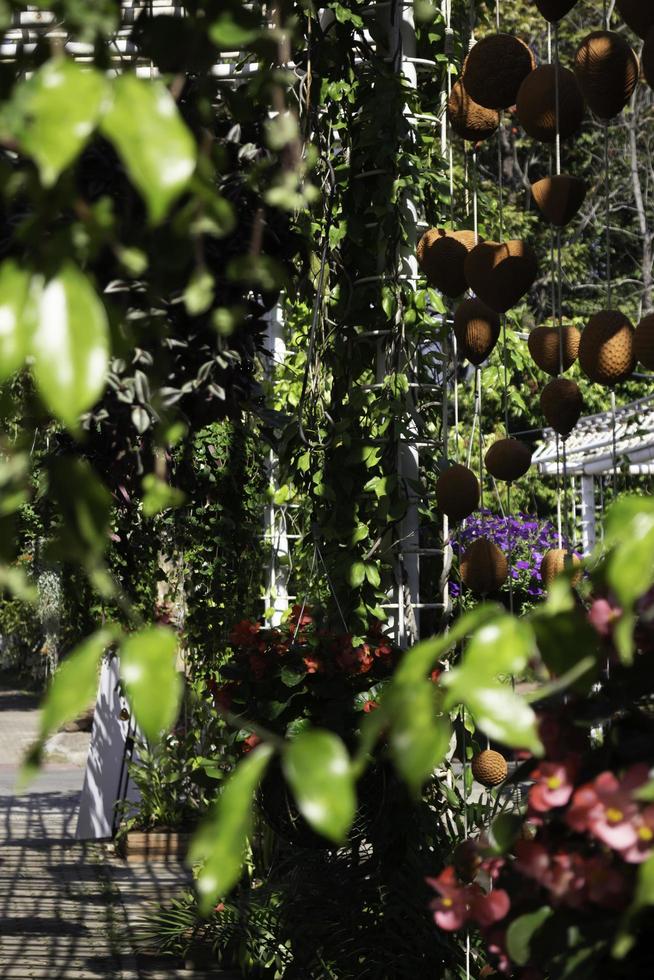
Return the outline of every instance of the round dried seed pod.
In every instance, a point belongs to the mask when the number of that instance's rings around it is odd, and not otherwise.
[[[630,321],[618,310],[605,310],[597,313],[590,319],[581,336],[579,348],[579,362],[582,369],[589,379],[597,383],[612,386],[629,378],[633,372],[636,362],[634,351],[634,329]]]
[[[454,332],[457,340],[459,357],[468,359],[472,364],[478,366],[486,360],[496,345],[501,329],[501,323],[499,315],[477,299],[468,299],[461,302],[454,313]]]
[[[501,33],[483,38],[474,45],[466,58],[463,66],[462,79],[463,86],[471,98],[483,108],[501,110],[514,106],[520,85],[524,79],[535,67],[535,58],[527,44],[513,35]]]
[[[538,275],[538,263],[533,249],[526,243],[520,240],[511,240],[503,243],[491,242],[482,242],[472,249],[464,262],[464,270],[468,284],[479,299],[498,313],[504,313],[519,302],[532,286]]]
[[[568,568],[580,565],[580,559],[575,555],[569,555],[565,549],[550,549],[543,556],[540,568],[540,573],[544,587],[547,591],[558,575]],[[572,584],[577,585],[581,579],[581,571],[573,576]]]
[[[475,246],[475,236],[473,231],[450,231],[432,228],[425,232],[418,243],[417,250],[418,262],[430,285],[449,297],[454,298],[466,291],[467,284],[464,272],[464,263],[468,254]]]
[[[499,785],[506,780],[508,773],[508,765],[506,760],[502,754],[493,750],[487,749],[474,756],[471,762],[471,767],[474,778],[485,787],[493,788]]]
[[[513,482],[524,476],[530,467],[532,454],[530,448],[524,443],[516,439],[507,438],[496,441],[488,450],[485,456],[485,462],[488,472],[497,480],[508,482]]]
[[[640,71],[638,59],[633,50],[620,34],[608,31],[597,31],[588,35],[580,45],[575,56],[574,72],[586,101],[593,112],[602,119],[608,120],[619,114],[629,101],[638,82]]]
[[[643,47],[641,61],[643,74],[646,81],[649,86],[654,89],[654,26],[648,33]]]
[[[480,495],[480,487],[476,475],[466,466],[455,463],[442,473],[439,477],[436,488],[436,497],[439,508],[451,521],[455,522],[465,519],[475,511],[479,503]]]
[[[575,326],[567,325],[561,328],[543,325],[532,330],[528,338],[528,347],[532,358],[540,369],[553,376],[557,376],[560,372],[562,352],[562,361],[563,371],[568,370],[577,359],[581,334]]]
[[[562,19],[572,8],[575,4],[577,0],[534,0],[536,6],[544,18],[552,24]]]
[[[583,96],[574,74],[566,68],[549,65],[543,65],[527,75],[519,90],[516,103],[518,120],[528,135],[537,140],[546,143],[553,143],[556,138],[556,78],[558,73],[559,97],[559,130],[561,139],[569,138],[578,132],[582,123],[585,109]]]
[[[624,20],[631,29],[642,38],[645,39],[649,31],[654,25],[654,5],[652,5],[651,0],[616,0],[616,5],[619,12]]]
[[[560,175],[541,179],[533,184],[531,190],[534,201],[545,218],[556,227],[564,227],[574,218],[582,206],[586,198],[587,188],[585,181],[580,178],[567,175]]]
[[[500,124],[500,114],[498,110],[485,108],[474,101],[467,92],[460,80],[453,86],[447,105],[447,114],[450,125],[454,133],[463,139],[475,143],[482,142],[494,134]]]
[[[654,370],[654,314],[649,314],[640,321],[635,330],[634,339],[634,353],[637,360],[648,370]]]
[[[496,544],[486,537],[480,537],[469,545],[462,557],[460,565],[460,572],[463,583],[474,593],[481,596],[492,594],[499,590],[508,577],[508,563],[506,557]]]
[[[574,381],[563,378],[556,378],[547,384],[541,393],[540,400],[541,408],[547,421],[554,431],[565,437],[572,431],[582,414],[584,403],[580,388]]]

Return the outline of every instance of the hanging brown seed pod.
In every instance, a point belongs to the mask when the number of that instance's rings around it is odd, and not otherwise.
[[[463,64],[462,83],[469,96],[483,108],[501,110],[514,106],[520,85],[528,73],[535,68],[535,58],[529,47],[521,40],[513,35],[501,33],[483,38],[472,47]]]
[[[471,761],[471,767],[472,773],[477,782],[489,788],[498,786],[505,781],[508,775],[508,765],[506,759],[498,752],[493,750],[487,749],[474,756]]]
[[[634,354],[636,359],[648,370],[654,370],[654,314],[649,314],[640,321],[635,330],[634,339]]]
[[[579,348],[579,362],[582,369],[589,379],[597,383],[612,386],[629,378],[633,372],[636,362],[634,351],[634,329],[627,317],[617,310],[605,310],[597,313],[590,319],[581,336]]]
[[[608,120],[619,114],[629,101],[638,82],[640,69],[637,56],[621,35],[607,31],[597,31],[588,35],[578,48],[575,58],[574,71],[585,99],[592,111],[602,119]]]
[[[485,108],[474,101],[466,91],[461,81],[457,81],[453,87],[447,105],[447,117],[453,132],[463,139],[475,143],[488,139],[498,128],[500,121],[500,114],[498,110]]]
[[[540,568],[540,572],[544,588],[548,590],[557,576],[567,569],[580,565],[580,559],[575,555],[569,555],[565,549],[550,549],[543,556]],[[581,579],[582,573],[580,571],[573,576],[572,584],[577,585]]]
[[[451,521],[455,522],[465,519],[475,511],[479,503],[480,495],[480,487],[477,477],[468,467],[455,463],[442,473],[439,477],[436,488],[436,497],[439,508]]]
[[[549,222],[557,227],[563,227],[572,221],[584,203],[587,191],[586,182],[580,178],[567,175],[560,175],[541,179],[533,184],[531,190],[533,198],[540,211]]]
[[[544,18],[552,24],[562,19],[572,8],[575,4],[577,0],[534,0],[536,6]]]
[[[469,545],[462,557],[460,565],[460,572],[462,581],[473,593],[483,596],[497,592],[508,578],[508,563],[506,557],[496,544],[486,537],[480,537]]]
[[[649,86],[654,89],[654,26],[648,33],[642,51],[641,61],[643,74],[646,81]]]
[[[528,338],[528,348],[535,363],[544,371],[553,376],[557,376],[560,372],[561,362],[564,371],[568,370],[577,358],[581,334],[575,326],[567,325],[562,328],[542,325],[532,330]]]
[[[559,99],[559,132],[561,140],[569,138],[578,132],[582,124],[585,108],[583,96],[574,74],[566,68],[549,65],[543,65],[528,74],[524,80],[518,92],[516,104],[518,120],[528,135],[537,140],[546,143],[554,143],[556,138],[556,78],[558,73]]]
[[[654,5],[648,0],[616,0],[616,5],[619,12],[624,20],[631,29],[642,38],[645,39],[649,31],[654,25]]]
[[[503,243],[491,242],[483,242],[474,247],[465,260],[464,267],[467,283],[479,299],[498,313],[504,313],[518,302],[529,290],[538,276],[538,263],[533,249],[526,243],[520,240],[511,240]]]
[[[494,348],[500,335],[501,324],[499,315],[477,299],[468,299],[461,302],[454,313],[454,332],[457,340],[459,357],[468,359],[472,364],[478,366],[486,360]]]
[[[565,437],[572,431],[582,414],[584,403],[580,388],[574,381],[563,378],[556,378],[547,384],[541,393],[540,402],[542,411],[548,423],[554,431]]]
[[[475,246],[475,236],[473,231],[451,231],[433,228],[425,232],[418,243],[417,250],[418,262],[430,285],[449,297],[454,298],[466,291],[467,284],[464,272],[464,263],[468,254]]]
[[[513,482],[525,475],[531,464],[531,449],[524,443],[516,439],[506,438],[497,441],[486,451],[485,462],[487,470],[495,479],[508,482]]]

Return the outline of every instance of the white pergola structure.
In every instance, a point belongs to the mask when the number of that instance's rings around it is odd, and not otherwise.
[[[614,414],[611,410],[581,419],[566,441],[566,477],[573,481],[580,480],[580,520],[581,544],[585,555],[591,552],[597,540],[597,484],[617,469],[635,476],[654,475],[654,394],[616,409]],[[561,438],[552,429],[546,429],[543,440],[533,455],[533,461],[543,476],[563,475],[563,446]]]

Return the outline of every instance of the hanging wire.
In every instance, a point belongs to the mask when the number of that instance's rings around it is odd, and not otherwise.
[[[482,403],[482,371],[481,367],[477,367],[475,371],[476,376],[477,398],[476,396],[477,408],[477,413],[479,429],[479,473],[480,495],[480,514],[482,530],[484,522],[484,472],[483,449]]]
[[[612,386],[611,393],[612,434],[612,487],[614,500],[617,496],[618,488],[617,457],[617,421],[616,398],[615,390]]]

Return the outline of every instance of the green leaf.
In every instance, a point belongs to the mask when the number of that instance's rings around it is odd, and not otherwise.
[[[34,328],[35,316],[34,302],[31,296],[31,278],[29,273],[20,267],[12,260],[7,260],[0,265],[0,382],[3,382],[22,367],[29,349],[30,336]]]
[[[220,14],[218,18],[214,21],[209,29],[209,37],[219,50],[239,50],[251,44],[259,37],[260,31],[255,25],[256,23],[247,10],[240,10],[238,19],[235,19],[232,12],[226,11]]]
[[[210,307],[214,297],[214,292],[215,284],[213,276],[206,270],[199,269],[195,272],[189,281],[184,293],[184,302],[187,312],[192,316],[196,316],[206,312]]]
[[[532,939],[537,932],[554,913],[550,906],[544,906],[535,911],[521,916],[511,923],[506,933],[507,948],[511,959],[520,966],[525,966],[530,960],[530,947]]]
[[[617,646],[623,662],[630,663],[633,657],[633,608],[635,601],[647,591],[654,582],[654,502],[647,497],[623,497],[611,507],[606,517],[605,543],[612,548],[607,560],[607,581],[624,610],[625,616],[616,629]]]
[[[453,707],[457,702],[464,703],[472,714],[478,727],[491,739],[513,748],[527,749],[535,754],[542,754],[543,748],[537,733],[537,718],[531,707],[508,686],[497,683],[493,685],[474,685],[467,688],[455,687],[449,691],[446,706]],[[466,674],[466,682],[470,675]]]
[[[150,517],[164,510],[181,506],[185,502],[186,496],[182,490],[172,487],[154,474],[147,474],[143,479],[142,483],[144,494],[142,505],[144,515]]]
[[[213,805],[192,841],[188,859],[193,863],[202,863],[197,879],[200,909],[205,916],[209,913],[219,898],[227,894],[238,881],[243,866],[245,846],[252,827],[252,806],[254,793],[273,754],[272,746],[261,743],[243,759],[225,782],[221,794]]]
[[[172,630],[158,626],[149,626],[129,636],[121,645],[120,660],[120,672],[125,685],[126,694],[139,726],[146,738],[153,742],[158,741],[163,731],[171,727],[177,718],[182,690],[181,679],[176,669],[177,639]]]
[[[133,73],[123,73],[113,81],[113,102],[102,122],[102,132],[114,145],[126,167],[132,182],[145,199],[152,222],[156,224],[162,221],[172,204],[185,189],[195,169],[197,150],[194,139],[180,115],[173,97],[162,82],[139,79]]]
[[[328,730],[312,729],[300,735],[288,744],[282,760],[284,774],[292,789],[300,812],[314,830],[337,843],[344,842],[355,815],[357,803],[354,777],[350,759],[342,740]]]
[[[79,423],[79,416],[96,402],[104,388],[109,358],[109,330],[105,309],[89,281],[76,266],[67,262],[54,277],[41,286],[37,279],[36,323],[31,342],[34,378],[40,395],[48,409],[70,429],[75,430]]]
[[[492,678],[502,674],[517,674],[525,668],[534,649],[534,636],[530,625],[525,621],[506,615],[477,629],[465,650],[461,668],[474,677],[477,683],[483,678]]]
[[[361,561],[352,563],[349,569],[347,580],[349,585],[353,588],[358,588],[364,582],[366,575],[366,564]]]
[[[391,721],[389,742],[390,750],[395,766],[413,794],[417,796],[425,782],[442,761],[448,749],[451,735],[450,718],[438,714],[439,706],[437,702],[438,690],[430,680],[423,680],[413,686],[391,686],[382,701],[383,710]]]
[[[654,905],[654,853],[639,867],[637,885],[632,903],[621,921],[613,948],[613,956],[622,960],[633,948],[635,941],[634,933],[635,921],[643,909]]]
[[[49,469],[49,489],[63,521],[63,527],[58,536],[56,550],[59,557],[77,560],[87,567],[93,565],[103,554],[107,544],[112,505],[111,495],[86,460],[68,456],[58,456],[52,462]]]
[[[379,570],[376,564],[369,563],[365,565],[365,576],[367,581],[375,588],[379,588],[381,584],[381,579]]]
[[[40,721],[40,736],[43,741],[64,723],[74,718],[87,707],[96,695],[98,680],[98,669],[101,658],[106,649],[114,641],[114,631],[107,629],[102,629],[83,640],[65,659],[57,671],[47,691],[42,709]]]
[[[63,170],[73,162],[89,139],[108,103],[109,85],[104,76],[95,69],[61,57],[57,57],[43,64],[31,78],[19,87],[16,94],[18,111],[11,127],[21,149],[36,161],[43,184],[47,187],[54,184]]]
[[[489,837],[489,842],[492,849],[495,854],[505,854],[512,846],[518,837],[523,827],[523,818],[518,814],[505,812],[498,815],[492,823],[490,828]]]

